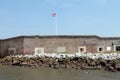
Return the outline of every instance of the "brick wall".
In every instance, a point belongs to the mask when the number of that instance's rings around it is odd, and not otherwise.
[[[116,39],[116,38],[111,39],[107,38],[109,39],[104,39],[105,43],[105,47],[111,46],[110,47],[112,48],[112,52],[114,50],[113,47],[112,43],[118,41],[120,41],[120,39]]]
[[[23,38],[21,37],[15,37],[17,38],[13,38],[4,40],[1,41],[1,57],[5,56],[9,54],[9,50],[7,49],[12,48],[16,48],[16,54],[22,54],[23,52]]]
[[[105,45],[103,44],[104,42],[104,41],[97,39],[99,38],[93,37],[87,37],[89,38],[85,37],[86,38],[79,37],[81,38],[77,37],[61,37],[63,38],[59,37],[50,37],[52,38],[48,37],[50,38],[46,37],[39,38],[35,38],[31,37],[33,38],[24,38],[24,51],[25,55],[27,53],[32,54],[36,51],[34,49],[37,47],[42,47],[44,48],[44,52],[47,53],[53,53],[55,52],[56,54],[57,50],[57,47],[66,47],[66,52],[70,53],[74,53],[78,52],[78,47],[81,46],[86,46],[87,52],[96,52],[97,50],[97,46],[102,45]]]
[[[78,52],[78,47],[82,46],[86,46],[86,51],[89,52],[97,52],[97,47],[100,46],[104,46],[106,51],[106,47],[108,47],[108,46],[112,48],[113,51],[112,44],[112,42],[116,41],[120,41],[120,38],[102,38],[95,36],[20,36],[22,37],[18,37],[2,40],[0,42],[0,46],[1,44],[0,50],[0,54],[1,54],[0,56],[2,56],[8,55],[8,49],[11,48],[16,48],[16,53],[19,54],[34,54],[35,52],[35,48],[39,48],[40,47],[44,48],[44,52],[47,53],[56,53],[57,51],[57,47],[64,47],[66,48],[66,52],[69,53],[74,53]]]
[[[1,55],[1,39],[0,41],[0,57]]]

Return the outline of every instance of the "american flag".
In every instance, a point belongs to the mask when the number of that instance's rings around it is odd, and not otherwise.
[[[54,17],[56,16],[56,13],[51,13],[51,16]]]

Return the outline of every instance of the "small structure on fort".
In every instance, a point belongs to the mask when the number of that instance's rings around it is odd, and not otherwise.
[[[96,52],[113,52],[120,51],[120,37],[102,37],[91,35],[58,35],[56,36],[52,35],[46,36],[48,35],[44,36],[41,36],[38,35],[34,36],[20,36],[12,38],[0,40],[0,56],[2,57],[7,55],[18,54],[31,54],[38,53],[36,54],[47,53],[75,53],[80,52],[84,53],[89,52],[95,53]]]

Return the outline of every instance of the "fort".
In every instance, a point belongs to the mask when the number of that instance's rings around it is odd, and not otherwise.
[[[0,57],[2,57],[8,55],[16,54],[21,55],[27,54],[42,53],[71,53],[84,52],[82,53],[90,52],[94,53],[101,52],[115,52],[120,51],[120,37],[101,37],[94,35],[36,35],[34,36],[21,36],[5,39],[1,39],[0,42]]]

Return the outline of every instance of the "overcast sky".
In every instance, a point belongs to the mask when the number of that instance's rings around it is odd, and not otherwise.
[[[51,16],[51,13],[56,13],[58,28],[58,35],[90,35],[107,36],[119,36],[120,38],[120,0],[0,0],[0,38],[5,38],[17,36],[26,35],[55,35],[55,24],[54,17]]]

